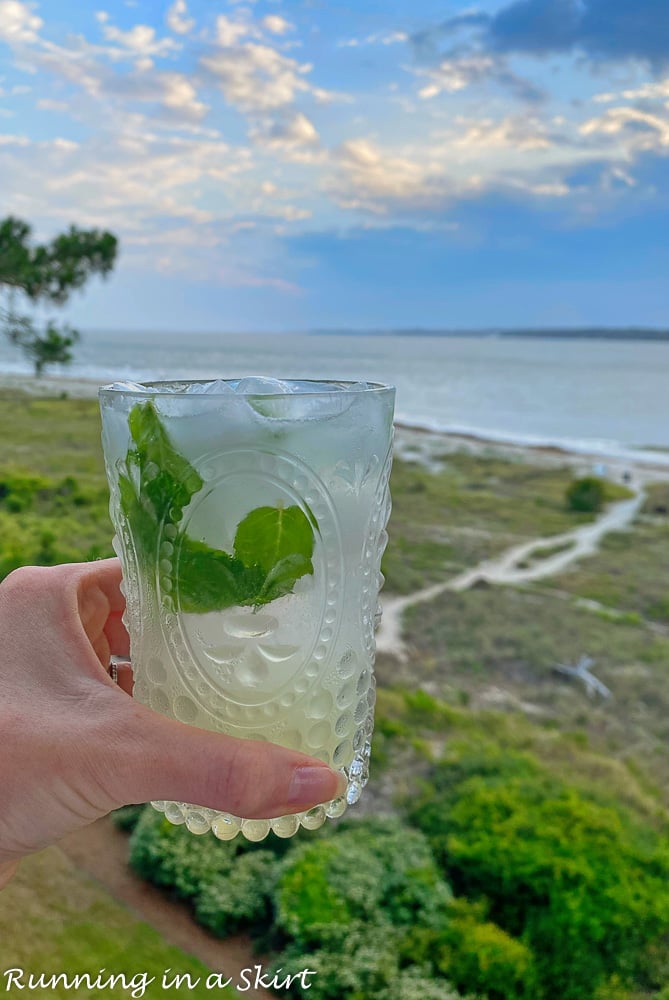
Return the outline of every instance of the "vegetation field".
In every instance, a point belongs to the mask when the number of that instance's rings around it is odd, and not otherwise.
[[[165,996],[161,985],[164,972],[169,969],[207,979],[208,971],[201,963],[166,943],[153,929],[138,919],[92,880],[76,870],[59,850],[52,848],[22,862],[15,877],[0,894],[0,981],[3,992],[20,992],[16,982],[7,990],[6,970],[22,970],[25,995],[29,995],[27,980],[29,974],[51,976],[64,973],[70,976],[88,973],[93,983],[103,969],[102,983],[110,973],[126,977],[114,986],[90,990],[84,984],[78,989],[62,981],[33,990],[30,995],[58,998],[101,996],[125,1000],[145,982],[147,991],[140,994],[150,999]],[[220,992],[228,999],[236,995],[232,989]]]
[[[379,657],[379,695],[372,778],[360,806],[343,821],[286,842],[271,838],[258,845],[194,837],[149,809],[129,812],[131,864],[141,875],[191,904],[194,918],[219,937],[246,930],[277,969],[314,969],[309,991],[296,986],[280,995],[330,1000],[669,1000],[669,573],[663,553],[669,530],[669,490],[662,484],[651,488],[643,511],[627,531],[606,537],[600,553],[543,582],[521,587],[478,586],[410,607],[403,622],[408,658]],[[532,538],[545,537],[541,559],[557,551],[551,538],[596,516],[572,511],[564,498],[575,473],[568,466],[538,465],[497,455],[453,452],[430,467],[399,460],[392,481],[394,507],[384,568],[391,592],[410,593]],[[0,396],[0,574],[20,562],[50,562],[109,553],[110,532],[96,402]],[[76,879],[67,891],[51,852],[29,862],[1,900],[0,940],[12,942],[11,961],[30,969],[135,966],[188,967],[127,917],[122,929],[115,902]],[[590,655],[593,673],[610,691],[605,698],[555,668]],[[625,495],[621,486],[607,485],[609,500]],[[33,890],[43,880],[42,899]]]
[[[571,511],[565,502],[565,493],[575,474],[568,466],[538,465],[519,459],[512,460],[495,455],[454,452],[443,456],[434,469],[425,468],[420,462],[397,459],[394,463],[391,484],[393,507],[389,531],[391,540],[383,564],[387,590],[396,593],[410,593],[498,554],[510,546],[541,536],[555,535],[591,521],[594,515]],[[623,486],[606,483],[607,500],[613,500],[629,495]]]

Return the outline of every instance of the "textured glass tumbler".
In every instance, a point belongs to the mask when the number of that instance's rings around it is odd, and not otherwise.
[[[302,826],[313,830],[357,801],[368,778],[375,695],[375,625],[379,617],[380,562],[387,541],[394,388],[370,383],[314,383],[245,379],[240,382],[115,384],[100,389],[104,453],[111,494],[110,511],[116,534],[113,544],[122,564],[136,698],[161,713],[188,724],[242,738],[265,740],[313,755],[347,775],[347,793],[310,811],[269,820],[246,819],[184,802],[153,802],[174,823],[185,823],[193,833],[212,831],[221,839],[231,839],[241,831],[251,841],[263,840],[271,828],[278,836],[290,837]]]

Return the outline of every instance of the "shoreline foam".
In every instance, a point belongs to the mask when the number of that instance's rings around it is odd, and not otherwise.
[[[624,446],[614,441],[576,440],[515,434],[511,432],[474,428],[464,425],[441,425],[434,421],[414,420],[400,413],[396,418],[395,425],[402,443],[397,454],[415,449],[429,462],[440,453],[460,446],[478,450],[487,449],[519,457],[534,456],[537,461],[558,460],[610,467],[621,472],[636,467],[657,471],[660,476],[663,471],[669,472],[669,451]],[[27,373],[0,371],[0,390],[13,390],[31,397],[59,397],[65,392],[69,398],[95,399],[103,380],[67,375],[45,375],[39,378]]]

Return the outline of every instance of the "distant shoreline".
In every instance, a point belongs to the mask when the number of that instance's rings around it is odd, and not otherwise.
[[[571,446],[558,440],[519,440],[511,433],[487,434],[474,428],[442,427],[432,426],[400,416],[395,422],[399,439],[397,453],[419,453],[429,462],[432,457],[460,447],[478,451],[489,450],[512,457],[539,462],[569,462],[583,469],[600,466],[621,472],[633,468],[656,471],[659,478],[665,478],[669,471],[669,451],[638,448],[621,448],[617,450],[595,447],[593,443],[584,441],[581,446],[575,441]],[[36,398],[45,397],[56,398],[64,394],[69,398],[96,399],[99,387],[103,383],[99,380],[61,375],[46,375],[38,379],[32,375],[0,372],[0,390]]]
[[[669,341],[669,329],[661,329],[636,327],[620,328],[596,327],[552,328],[499,328],[466,330],[454,329],[412,328],[384,329],[319,329],[307,331],[310,335],[321,336],[393,336],[416,337],[475,338],[572,339],[589,339],[627,341]]]

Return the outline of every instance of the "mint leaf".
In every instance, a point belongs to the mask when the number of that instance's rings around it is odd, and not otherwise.
[[[129,415],[129,425],[132,438],[137,450],[128,452],[128,464],[138,467],[141,485],[141,499],[152,505],[156,521],[161,522],[173,507],[177,516],[203,486],[203,481],[192,465],[177,452],[164,429],[153,403],[150,399],[145,403],[135,404]]]
[[[248,566],[256,566],[262,571],[263,577],[262,585],[253,596],[253,605],[262,605],[292,592],[298,579],[307,574],[313,574],[312,558],[314,546],[314,532],[309,518],[297,505],[284,508],[261,507],[252,511],[239,523],[234,542],[234,555]]]
[[[183,510],[205,485],[197,471],[175,448],[164,428],[152,401],[135,404],[129,415],[129,427],[134,447],[127,452],[125,471],[119,474],[120,507],[132,530],[138,557],[151,577],[155,577],[165,522],[171,521],[177,530],[170,543],[174,546],[169,583],[180,610],[189,613],[205,613],[235,606],[261,606],[292,592],[298,579],[313,572],[314,532],[319,528],[311,510],[306,515],[298,506],[255,508],[237,526],[233,555],[191,538],[176,527]]]
[[[176,583],[178,601],[181,611],[199,613],[225,609],[236,605],[254,604],[253,596],[262,583],[262,574],[250,572],[241,561],[221,550],[214,549],[205,543],[196,541],[182,533],[178,546],[177,576]]]
[[[293,592],[295,584],[303,575],[313,575],[313,566],[310,558],[303,555],[296,554],[285,557],[270,569],[255,600],[255,605],[262,605]]]
[[[314,537],[312,526],[305,513],[297,505],[285,508],[261,507],[253,510],[239,523],[234,542],[234,554],[248,564],[256,563],[267,573],[286,557],[296,555],[303,556],[309,559],[313,553]]]

